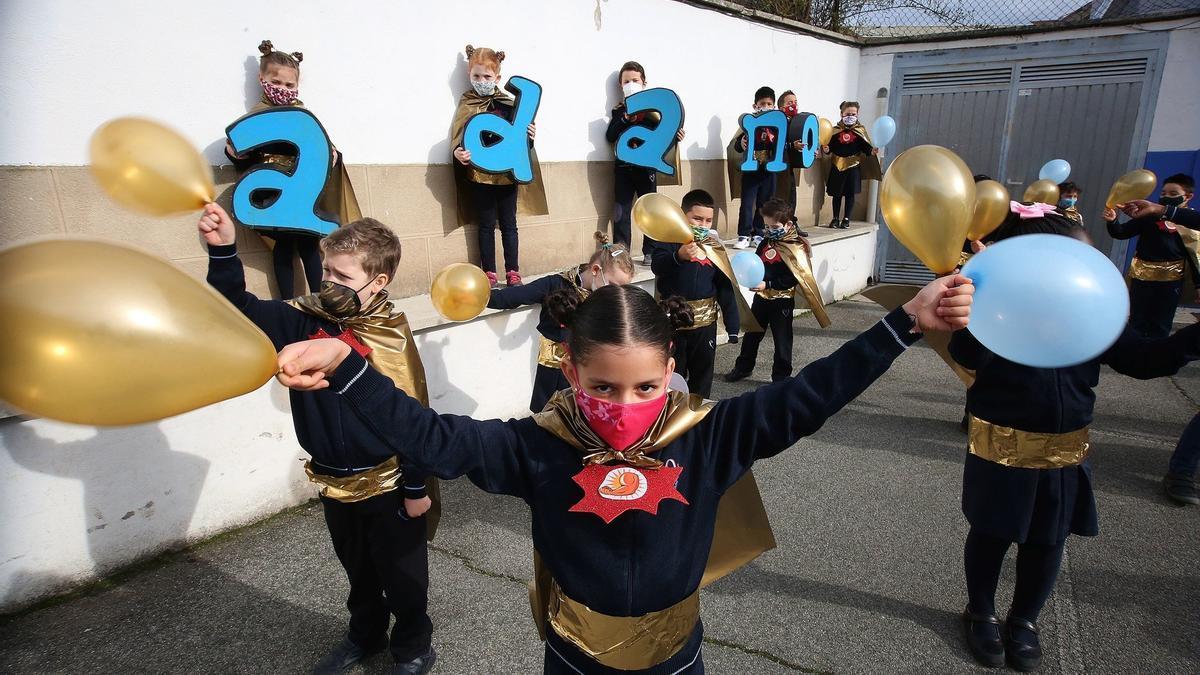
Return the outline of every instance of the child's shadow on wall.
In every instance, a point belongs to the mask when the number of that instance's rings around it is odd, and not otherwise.
[[[450,408],[466,415],[473,413],[478,407],[478,401],[450,380],[445,364],[445,349],[450,339],[448,336],[437,340],[428,339],[420,342],[421,359],[425,369],[427,387],[430,397],[430,407],[439,410]]]
[[[185,541],[210,464],[208,460],[196,455],[174,450],[157,423],[112,429],[98,429],[90,439],[60,442],[39,435],[28,422],[19,422],[4,430],[5,444],[14,462],[31,471],[79,481],[83,489],[82,507],[86,526],[83,533],[96,575],[103,575],[128,562],[130,557],[142,557],[182,545]],[[134,538],[129,536],[127,521],[136,521],[138,530],[150,530]],[[130,541],[138,541],[140,550],[129,551]],[[119,467],[121,479],[113,480],[114,467]],[[180,477],[172,483],[165,482],[166,477]]]
[[[444,234],[448,234],[459,227],[458,216],[458,198],[454,167],[450,162],[458,161],[452,157],[451,136],[453,116],[447,122],[445,137],[430,147],[425,168],[425,183],[428,190],[441,206],[442,228]],[[447,88],[449,100],[457,108],[457,102],[463,91],[464,84],[468,79],[467,59],[460,52],[456,58],[454,67],[447,77]]]
[[[591,199],[597,215],[596,230],[607,231],[615,216],[615,204],[612,163],[614,159],[613,150],[606,136],[610,117],[607,115],[587,123],[587,132],[592,148],[586,156],[586,169]],[[607,76],[605,81],[606,101],[606,110],[610,111],[621,101],[616,94],[618,83],[618,73],[614,71]]]

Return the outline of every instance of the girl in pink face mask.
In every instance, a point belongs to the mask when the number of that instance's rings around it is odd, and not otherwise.
[[[718,403],[667,389],[675,365],[670,352],[672,331],[693,321],[687,304],[675,297],[661,303],[634,285],[600,287],[582,302],[554,303],[568,334],[568,354],[561,367],[572,388],[556,393],[541,414],[507,422],[438,414],[405,395],[340,340],[316,340],[286,346],[279,354],[281,383],[300,390],[330,388],[411,463],[446,479],[464,475],[483,490],[522,498],[531,508],[534,543],[541,563],[533,612],[546,638],[544,671],[556,673],[703,672],[698,590],[706,578],[706,564],[726,553],[743,565],[774,542],[751,549],[724,541],[717,525],[718,503],[725,514],[745,496],[737,487],[757,459],[776,455],[811,433],[876,380],[923,330],[953,330],[967,326],[973,286],[958,275],[934,280],[912,300],[827,357],[812,363],[794,376]],[[754,539],[760,525],[744,516],[732,520],[743,540]]]
[[[276,230],[260,230],[259,235],[272,241],[272,264],[281,300],[296,297],[295,260],[298,256],[301,263],[308,292],[317,293],[320,289],[322,270],[318,235],[301,232]],[[280,106],[304,106],[298,97],[302,53],[277,51],[270,40],[263,40],[258,47],[260,54],[258,81],[262,94],[260,101],[251,108],[250,114]],[[316,210],[343,225],[360,220],[362,213],[341,156],[335,148],[331,148],[331,168],[325,186],[314,205]],[[232,145],[227,142],[225,153],[240,175],[259,165],[268,164],[284,172],[290,172],[296,164],[296,150],[294,145],[285,142],[271,143],[238,155],[234,151]],[[255,200],[260,208],[276,198],[272,191],[263,190]]]

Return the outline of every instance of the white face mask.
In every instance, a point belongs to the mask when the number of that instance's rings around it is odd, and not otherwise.
[[[853,125],[857,123],[858,119],[857,115],[846,115],[842,117],[843,123],[847,125]]]
[[[623,94],[626,98],[642,91],[645,87],[640,83],[633,80],[622,85],[622,90]]]
[[[472,87],[477,94],[481,96],[489,96],[493,94],[496,88],[496,82],[480,81],[472,81]]]
[[[609,284],[608,283],[602,271],[597,275],[593,272],[590,291],[594,292],[600,288],[601,288]]]
[[[767,105],[765,106],[755,106],[754,109],[755,112],[767,112],[775,109],[774,106]]]

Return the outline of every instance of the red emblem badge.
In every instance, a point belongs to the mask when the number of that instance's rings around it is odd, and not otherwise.
[[[767,246],[764,250],[761,256],[766,263],[775,263],[779,257],[779,253],[774,246]]]
[[[365,358],[372,352],[371,348],[367,347],[359,341],[352,331],[348,330],[343,330],[339,335],[330,335],[322,328],[315,333],[309,336],[309,339],[319,339],[334,338],[342,341],[349,345],[356,353]]]
[[[583,498],[568,510],[572,512],[594,513],[609,524],[624,512],[631,510],[641,510],[656,515],[660,501],[672,499],[685,504],[689,503],[677,489],[677,482],[684,467],[676,465],[652,469],[637,468],[625,465],[603,465],[593,464],[584,468],[572,478],[584,490]]]
[[[851,132],[841,132],[839,140],[844,144],[849,144],[853,142],[855,135]]]

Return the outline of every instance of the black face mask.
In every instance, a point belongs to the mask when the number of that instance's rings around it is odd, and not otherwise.
[[[1179,196],[1172,197],[1164,196],[1160,196],[1158,203],[1165,206],[1173,206],[1177,207],[1181,206],[1186,201],[1184,194]]]
[[[323,309],[331,315],[338,318],[349,318],[361,312],[362,304],[358,294],[362,289],[370,285],[370,281],[365,284],[357,290],[336,282],[326,280],[322,281],[318,298]]]

